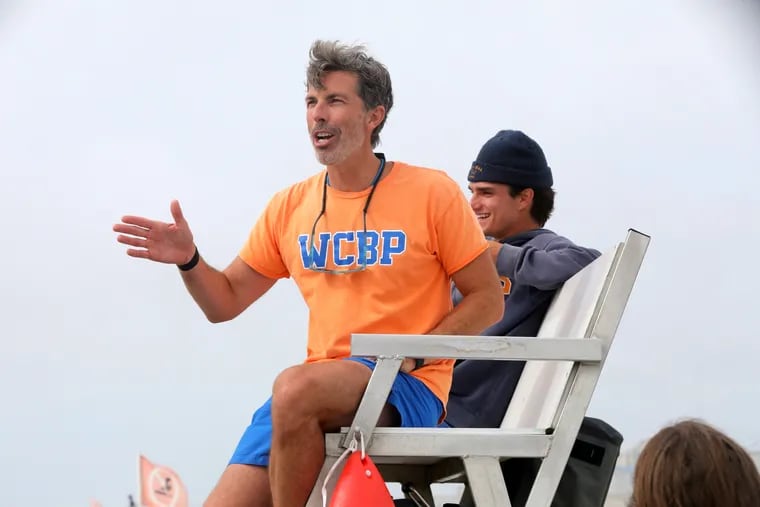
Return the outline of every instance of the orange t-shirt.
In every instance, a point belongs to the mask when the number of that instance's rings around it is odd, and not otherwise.
[[[487,249],[487,242],[465,197],[453,180],[442,171],[395,162],[391,171],[378,182],[367,212],[365,235],[362,214],[370,188],[357,192],[343,192],[327,186],[326,212],[317,223],[311,259],[308,248],[312,228],[322,206],[324,171],[275,194],[251,232],[239,255],[250,267],[263,275],[274,279],[292,277],[299,288],[309,309],[309,329],[306,363],[350,356],[350,334],[356,333],[401,334],[426,334],[451,311],[450,276],[468,264]],[[454,360],[435,361],[413,372],[445,405],[448,397]],[[365,243],[366,270],[346,274],[333,274],[306,269],[310,264],[329,269],[349,269],[358,267],[358,246]]]

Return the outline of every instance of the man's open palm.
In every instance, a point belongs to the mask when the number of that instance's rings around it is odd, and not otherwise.
[[[149,259],[157,262],[177,264],[185,264],[191,259],[195,251],[193,237],[188,224],[183,215],[178,200],[171,201],[170,210],[175,223],[168,223],[130,215],[122,217],[122,222],[114,225],[113,230],[120,234],[116,237],[118,242],[132,247],[126,250],[129,256]]]

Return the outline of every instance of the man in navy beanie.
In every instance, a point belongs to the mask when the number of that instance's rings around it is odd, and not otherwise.
[[[567,280],[600,255],[597,250],[582,247],[544,227],[554,208],[554,196],[552,171],[539,144],[524,133],[516,130],[501,130],[483,145],[468,173],[471,206],[485,234],[490,240],[490,250],[503,285],[505,308],[502,320],[484,331],[483,335],[500,336],[536,336],[556,290]],[[519,361],[487,361],[463,360],[455,365],[445,424],[454,427],[486,427],[495,428],[500,426],[525,364]],[[505,474],[513,506],[523,505],[526,494],[538,463],[513,459],[504,462]],[[562,481],[553,505],[577,506],[577,474],[568,474],[576,478],[564,484],[570,491],[564,490]],[[602,421],[593,420],[592,425],[610,433],[618,446],[622,443],[622,436]],[[592,493],[601,499],[583,505],[603,505],[606,490]],[[455,287],[451,294],[456,305],[462,299]],[[605,482],[606,477],[586,478],[587,483]],[[611,470],[593,473],[611,475]]]

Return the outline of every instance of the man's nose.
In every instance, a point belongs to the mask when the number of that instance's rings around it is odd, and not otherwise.
[[[323,123],[327,122],[327,109],[325,104],[321,101],[317,101],[309,110],[309,117],[313,123]]]

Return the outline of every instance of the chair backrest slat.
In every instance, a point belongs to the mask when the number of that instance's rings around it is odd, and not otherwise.
[[[621,243],[595,260],[563,284],[555,296],[549,308],[538,333],[537,337],[572,338],[589,338],[604,301],[609,282],[620,260]],[[573,371],[573,361],[527,361],[502,423],[501,427],[510,429],[521,428],[551,428]]]

